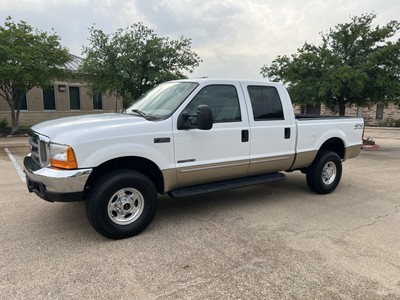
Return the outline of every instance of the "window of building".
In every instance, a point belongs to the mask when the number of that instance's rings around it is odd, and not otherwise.
[[[265,86],[248,86],[248,90],[252,106],[254,120],[256,121],[279,120],[283,120],[284,118],[283,110],[280,98],[278,92],[275,87]]]
[[[376,111],[376,119],[378,120],[382,120],[383,118],[384,109],[384,105],[382,104],[377,104]]]
[[[211,85],[203,88],[193,99],[187,108],[188,111],[194,113],[196,112],[198,106],[204,104],[209,106],[212,110],[214,123],[231,122],[236,122],[241,121],[241,117],[239,101],[236,89],[233,85]]]
[[[48,88],[43,90],[43,104],[44,110],[55,110],[55,99],[54,86],[52,86]]]
[[[95,93],[97,92],[93,93],[93,109],[97,109],[99,110],[103,109],[102,97],[101,93]]]
[[[27,110],[27,96],[28,95],[24,94],[20,101],[20,110]],[[17,109],[17,106],[15,102],[14,105],[14,109]]]
[[[309,104],[301,106],[301,114],[310,115],[320,115],[321,111],[321,107],[320,105],[312,104]]]
[[[69,91],[70,107],[71,110],[79,110],[80,108],[80,94],[79,87],[69,87]]]

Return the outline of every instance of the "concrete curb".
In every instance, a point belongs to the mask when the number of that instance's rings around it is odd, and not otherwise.
[[[364,145],[363,144],[362,149],[368,151],[372,150],[376,150],[380,149],[380,146],[376,144],[374,145]]]
[[[369,126],[365,126],[365,129],[368,130],[368,129],[371,130],[375,130],[392,131],[400,131],[400,127],[377,127]]]
[[[6,137],[4,138],[0,138],[0,148],[12,148],[28,146],[29,144],[28,142],[29,138],[27,137]]]

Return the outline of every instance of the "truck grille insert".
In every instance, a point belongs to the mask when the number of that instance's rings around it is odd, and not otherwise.
[[[45,141],[41,140],[39,136],[35,133],[31,131],[29,134],[30,138],[29,139],[30,148],[31,156],[35,163],[39,166],[41,166],[47,163],[47,158],[46,145]]]

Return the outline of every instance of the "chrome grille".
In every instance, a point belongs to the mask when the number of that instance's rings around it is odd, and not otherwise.
[[[42,164],[46,162],[47,161],[46,144],[44,141],[40,141],[39,146],[39,153],[40,161]]]
[[[41,167],[45,166],[47,163],[47,157],[46,142],[45,140],[40,138],[39,135],[32,131],[29,133],[30,139],[29,137],[29,141],[31,156],[32,158],[35,163],[36,164]]]
[[[28,134],[30,135],[29,141],[31,156],[34,161],[37,165],[40,165],[39,152],[39,139],[38,135],[32,132],[32,131]]]

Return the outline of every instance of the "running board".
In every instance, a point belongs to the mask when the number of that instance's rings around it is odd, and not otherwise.
[[[266,183],[277,182],[281,182],[287,179],[286,175],[281,173],[271,173],[263,175],[243,178],[235,179],[193,186],[175,189],[168,193],[173,197],[187,197],[200,194],[221,191],[249,186],[254,185]]]

